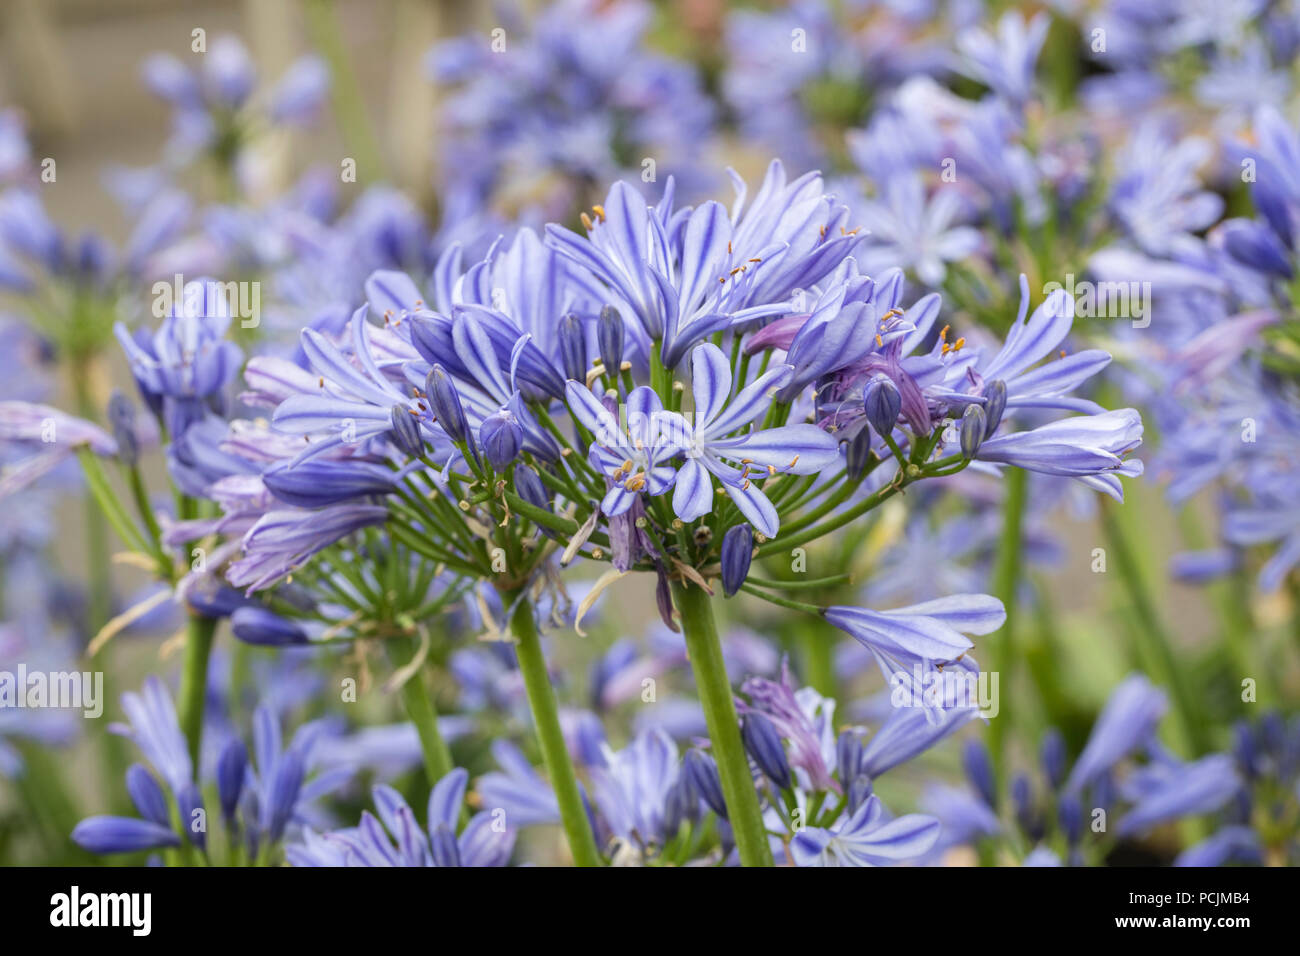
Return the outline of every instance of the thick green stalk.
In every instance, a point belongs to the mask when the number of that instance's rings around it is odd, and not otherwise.
[[[1021,576],[1023,518],[1027,494],[1027,473],[1017,468],[1009,468],[1004,475],[1005,498],[1003,504],[1003,522],[993,575],[993,593],[1003,603],[1006,614],[1005,624],[997,635],[992,671],[998,674],[999,686],[1005,689],[1009,697],[1014,695],[1012,685],[1018,652],[1016,644],[1017,592]],[[1002,781],[1004,776],[1006,739],[1013,712],[1003,710],[999,718],[990,721],[989,744],[996,779]]]
[[[440,734],[436,709],[424,681],[423,670],[413,673],[402,685],[401,690],[404,707],[410,720],[415,724],[420,741],[424,764],[430,787],[454,768],[449,748]],[[408,638],[395,638],[390,641],[394,662],[400,666],[410,662],[415,654],[415,640]]]
[[[1170,692],[1176,719],[1174,724],[1175,742],[1183,751],[1184,756],[1194,756],[1205,752],[1206,748],[1193,698],[1167,632],[1149,592],[1143,570],[1126,533],[1120,516],[1129,512],[1119,512],[1111,501],[1102,501],[1100,514],[1103,529],[1118,566],[1118,574],[1127,593],[1135,617],[1133,632],[1141,643],[1144,656],[1157,681],[1166,684]]]
[[[92,637],[112,616],[111,552],[105,519],[92,495],[87,493],[84,498],[89,607],[89,630]],[[91,361],[83,359],[73,358],[73,387],[78,415],[92,422],[98,420],[99,412],[92,394]]]
[[[707,592],[695,585],[674,584],[674,600],[681,618],[689,658],[708,727],[714,758],[718,766],[723,794],[741,863],[745,866],[773,866],[766,829],[742,741],[732,691],[725,667],[721,645]]]
[[[518,601],[511,619],[511,630],[517,642],[516,652],[545,766],[558,803],[565,832],[574,861],[578,866],[600,866],[601,862],[559,721],[557,705],[537,631],[532,603],[525,596]],[[506,592],[503,596],[507,607],[517,595]]]
[[[202,733],[206,697],[208,664],[218,620],[194,614],[189,617],[181,682],[178,715],[181,728],[187,740],[196,780],[198,776]]]

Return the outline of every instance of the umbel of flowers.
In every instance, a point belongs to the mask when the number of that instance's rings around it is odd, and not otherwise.
[[[861,240],[849,209],[828,194],[816,173],[790,181],[775,161],[755,195],[735,176],[735,203],[677,208],[671,181],[655,206],[624,182],[582,218],[585,236],[552,224],[542,236],[524,229],[467,267],[456,246],[441,257],[426,291],[401,272],[377,272],[366,283],[367,299],[339,332],[306,327],[297,359],[257,356],[246,365],[243,404],[268,410],[267,418],[226,421],[200,393],[195,362],[164,347],[178,328],[219,379],[224,323],[189,314],[174,316],[152,349],[129,347],[136,377],[168,427],[173,475],[221,511],[186,516],[150,537],[158,549],[217,538],[207,569],[244,593],[209,579],[205,613],[231,616],[236,637],[265,645],[388,637],[401,683],[418,666],[429,640],[426,619],[463,594],[494,588],[516,650],[541,750],[574,860],[587,866],[601,861],[560,723],[540,641],[538,608],[563,602],[562,568],[581,562],[609,565],[577,610],[577,623],[602,591],[625,574],[645,574],[665,623],[684,632],[734,843],[743,865],[770,865],[771,848],[715,626],[712,601],[738,592],[820,616],[862,642],[895,685],[947,665],[977,671],[969,635],[991,634],[1005,617],[999,600],[972,593],[893,610],[814,606],[782,596],[782,584],[749,575],[752,561],[784,554],[843,528],[919,481],[942,479],[970,466],[996,474],[1011,466],[1071,478],[1121,499],[1120,476],[1140,474],[1141,419],[1133,409],[1108,411],[1071,393],[1110,360],[1104,352],[1063,350],[1073,320],[1072,299],[1057,292],[1032,311],[1023,279],[1020,310],[1003,343],[966,337],[943,324],[937,294],[907,304],[901,271],[864,276],[853,255]],[[430,702],[416,681],[405,681],[404,696],[434,780],[452,771]],[[198,672],[182,691],[182,712],[202,709],[186,699],[204,684]],[[186,577],[191,604],[205,591]]]

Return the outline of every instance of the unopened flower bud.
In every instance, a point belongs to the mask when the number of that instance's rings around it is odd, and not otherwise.
[[[683,771],[688,775],[695,790],[710,809],[723,819],[727,819],[727,808],[723,797],[719,772],[717,767],[711,756],[697,749],[693,749],[687,752],[683,760]]]
[[[227,823],[234,821],[239,802],[243,789],[248,761],[247,749],[241,740],[233,737],[222,751],[218,759],[217,770],[217,789],[223,816]]]
[[[614,376],[618,374],[624,354],[625,334],[624,322],[618,310],[611,306],[605,306],[600,313],[597,329],[597,338],[599,353],[607,375]]]
[[[853,730],[844,730],[837,739],[837,764],[838,772],[842,781],[852,780],[862,772],[862,762],[863,748],[860,735]]]
[[[1054,790],[1059,788],[1065,778],[1067,757],[1065,741],[1061,733],[1054,728],[1048,728],[1043,737],[1041,747],[1041,761],[1044,773],[1049,784]]]
[[[873,792],[873,784],[870,778],[864,774],[854,777],[848,787],[847,813],[851,816],[866,802]]]
[[[500,471],[509,465],[519,454],[523,440],[523,430],[513,416],[509,412],[501,411],[484,419],[479,431],[479,440],[485,456],[492,467]]]
[[[430,844],[434,865],[441,867],[461,867],[461,862],[459,848],[455,834],[445,825],[438,825],[431,834]]]
[[[579,317],[573,313],[569,313],[561,318],[558,331],[558,344],[562,367],[567,378],[584,382],[588,367],[588,353],[586,331]]]
[[[999,378],[987,384],[984,389],[984,395],[986,399],[984,410],[986,418],[985,439],[990,438],[999,426],[1006,408],[1007,394],[1005,382]]]
[[[977,405],[973,404],[967,406],[960,423],[960,445],[963,456],[967,458],[973,458],[977,453],[985,435],[986,427],[986,417],[983,409]]]
[[[791,781],[791,771],[780,735],[769,718],[758,712],[745,713],[742,725],[742,740],[746,749],[761,771],[780,789],[789,788]]]
[[[1078,844],[1083,832],[1083,808],[1077,795],[1069,793],[1061,795],[1057,808],[1059,825],[1066,838],[1067,844],[1072,847]]]
[[[872,455],[871,440],[871,431],[863,427],[852,440],[847,443],[846,456],[846,469],[848,477],[855,480],[861,478],[864,473]]]
[[[738,524],[729,529],[724,536],[721,548],[720,564],[724,595],[729,598],[736,593],[747,578],[751,564],[753,552],[753,533],[749,524]]]
[[[901,410],[902,401],[900,393],[892,380],[882,375],[875,378],[867,385],[864,394],[864,408],[867,419],[872,428],[884,438],[891,435]]]
[[[393,406],[391,414],[393,428],[389,433],[389,438],[403,453],[412,458],[419,457],[423,452],[423,439],[421,435],[419,423],[406,406],[398,404]]]
[[[127,396],[118,390],[114,390],[108,403],[107,414],[114,438],[118,446],[118,457],[127,467],[134,466],[138,460],[139,450],[135,427],[135,406]]]
[[[972,786],[989,807],[996,807],[996,790],[991,762],[987,750],[982,742],[973,739],[968,741],[962,751],[962,765],[968,780]]]
[[[426,396],[436,420],[453,442],[466,442],[469,437],[468,426],[459,395],[451,378],[442,366],[435,364],[426,378]]]
[[[283,646],[309,643],[307,634],[295,623],[268,609],[252,606],[238,608],[231,616],[231,629],[236,638],[245,643],[263,646]]]

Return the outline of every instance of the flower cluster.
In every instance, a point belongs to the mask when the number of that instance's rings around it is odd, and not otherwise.
[[[397,87],[382,117],[328,4],[307,6],[315,52],[276,69],[237,37],[196,31],[143,61],[143,85],[170,108],[170,136],[154,166],[110,168],[107,183],[129,220],[123,244],[58,222],[57,159],[39,157],[19,111],[0,108],[0,573],[0,778],[17,782],[18,856],[85,863],[88,853],[174,865],[406,866],[1057,865],[1296,863],[1297,720],[1283,707],[1297,680],[1289,649],[1299,596],[1300,512],[1292,494],[1300,436],[1300,151],[1293,72],[1300,25],[1288,4],[999,5],[798,1],[773,9],[560,0],[536,10],[442,11],[463,35],[422,35],[426,17],[405,8],[394,64],[416,63],[437,116]],[[103,676],[141,762],[20,682],[31,672],[63,695]],[[110,785],[79,801],[51,748],[101,749]],[[391,184],[388,126],[438,133]],[[315,130],[309,167],[291,131],[311,125],[330,100],[337,128]],[[64,536],[83,554],[80,574],[62,566]],[[151,637],[159,653],[118,653]]]

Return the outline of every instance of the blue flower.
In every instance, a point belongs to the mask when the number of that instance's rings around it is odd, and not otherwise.
[[[895,675],[910,676],[915,667],[927,671],[939,666],[952,664],[969,652],[974,646],[965,634],[986,635],[1001,627],[1006,617],[1002,602],[988,595],[969,594],[950,596],[919,604],[882,612],[861,608],[839,606],[828,608],[824,613],[828,621],[851,635],[870,651],[887,679],[892,681]]]
[[[764,477],[782,473],[807,475],[819,473],[838,459],[836,438],[816,426],[804,424],[740,431],[768,410],[775,391],[788,381],[794,367],[786,365],[770,369],[732,397],[732,368],[718,346],[708,343],[697,347],[692,354],[694,421],[688,428],[685,444],[686,460],[676,474],[672,510],[682,519],[690,522],[712,511],[713,489],[710,474],[720,479],[728,496],[760,533],[773,538],[780,524],[774,507],[750,477],[751,467]],[[727,461],[739,463],[740,469]]]
[[[301,844],[286,846],[286,856],[293,866],[381,866],[418,867],[443,866],[490,867],[506,866],[513,850],[516,831],[494,812],[484,811],[474,815],[461,831],[460,820],[469,773],[458,767],[439,780],[429,796],[426,831],[422,831],[411,808],[395,789],[381,784],[371,790],[378,818],[364,810],[360,826],[318,834],[305,829]]]
[[[1243,784],[1234,768],[1231,756],[1215,754],[1190,763],[1181,763],[1177,761],[1157,762],[1134,772],[1126,782],[1122,792],[1134,804],[1120,821],[1117,832],[1123,837],[1144,832],[1164,822],[1186,816],[1211,813],[1220,809],[1237,795]]]
[[[847,819],[833,829],[808,827],[796,833],[790,844],[792,857],[798,866],[889,866],[919,858],[932,849],[940,834],[940,822],[933,817],[916,814],[890,819],[878,797],[872,795]]]
[[[1076,793],[1113,767],[1122,759],[1147,743],[1153,737],[1158,723],[1167,709],[1167,697],[1142,675],[1135,674],[1128,677],[1115,688],[1094,725],[1087,744],[1075,764],[1066,782],[1066,792]]]

